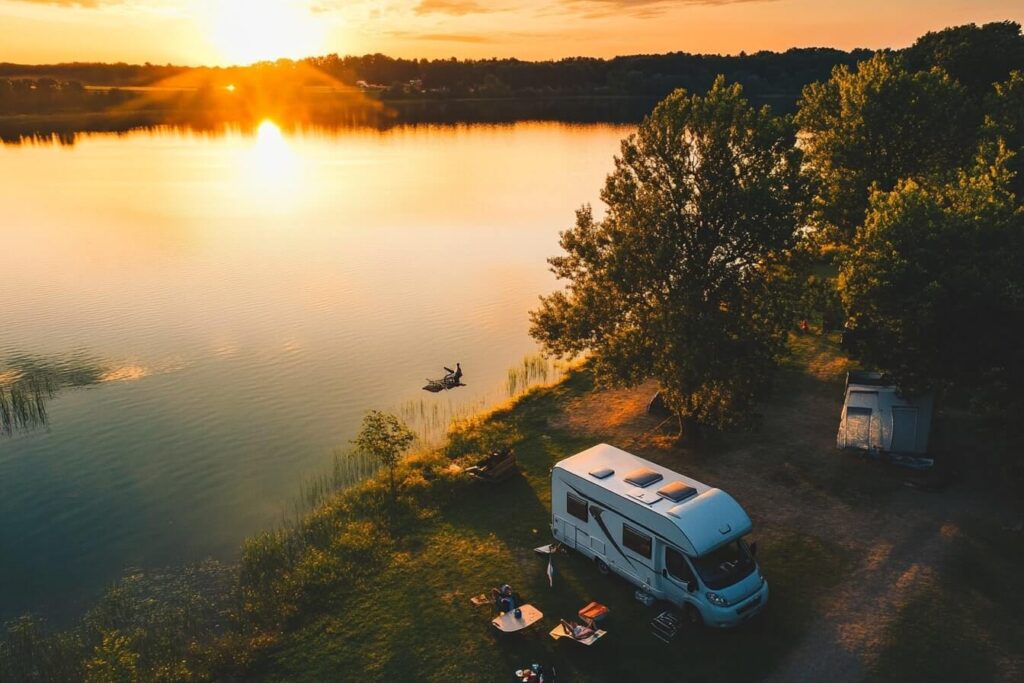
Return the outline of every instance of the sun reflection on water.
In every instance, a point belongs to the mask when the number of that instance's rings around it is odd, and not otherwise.
[[[258,125],[250,151],[245,160],[249,190],[254,200],[277,208],[286,208],[292,204],[301,190],[302,163],[300,155],[291,142],[276,123],[269,119],[265,119]]]

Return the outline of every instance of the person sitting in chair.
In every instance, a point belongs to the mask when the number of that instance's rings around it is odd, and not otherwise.
[[[562,618],[560,621],[565,632],[573,638],[577,640],[585,640],[596,633],[594,629],[574,622],[570,622]]]
[[[444,381],[451,384],[453,386],[458,386],[461,382],[461,378],[463,374],[460,363],[457,363],[455,371],[445,366],[444,367],[448,374],[445,376]]]
[[[512,612],[515,608],[515,601],[511,585],[505,584],[499,589],[492,589],[492,594],[494,598],[497,609],[502,613]]]

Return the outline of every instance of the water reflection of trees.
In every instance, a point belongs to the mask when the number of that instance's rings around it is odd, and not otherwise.
[[[334,133],[355,129],[386,130],[399,126],[438,125],[452,126],[469,123],[508,124],[520,121],[551,121],[569,123],[599,123],[630,124],[639,122],[655,103],[649,98],[623,98],[589,97],[510,100],[469,100],[380,102],[365,100],[338,99],[332,92],[310,97],[301,113],[266,108],[254,109],[185,107],[159,108],[129,108],[96,113],[81,113],[64,116],[25,116],[14,118],[0,118],[0,141],[11,144],[30,143],[58,143],[62,145],[73,145],[81,133],[106,133],[125,134],[140,130],[169,130],[215,136],[233,133],[252,134],[263,120],[270,118],[286,132],[304,131]]]
[[[104,372],[102,365],[94,359],[82,354],[73,354],[63,358],[44,358],[32,356],[15,356],[0,364],[0,434],[10,436],[17,432],[30,431],[48,423],[47,403],[60,389],[79,386],[87,386],[99,382]]]

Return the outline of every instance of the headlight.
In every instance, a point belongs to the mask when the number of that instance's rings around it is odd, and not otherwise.
[[[722,607],[728,606],[728,601],[716,593],[710,591],[705,593],[707,598],[712,604]]]

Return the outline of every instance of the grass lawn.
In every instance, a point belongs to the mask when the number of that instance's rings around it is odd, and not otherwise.
[[[256,655],[244,678],[261,680],[504,681],[518,668],[534,662],[555,667],[562,681],[664,680],[1019,680],[1024,669],[1024,586],[1018,577],[1024,553],[1019,531],[1004,530],[985,482],[967,477],[939,493],[905,487],[906,471],[836,451],[835,440],[847,362],[833,339],[797,334],[757,431],[709,437],[695,446],[681,448],[659,420],[644,413],[651,389],[597,390],[588,371],[577,371],[555,387],[535,391],[465,430],[455,442],[468,447],[488,433],[514,436],[520,473],[509,481],[492,486],[464,481],[439,454],[428,455],[406,480],[401,509],[387,525],[358,505],[335,508],[362,511],[361,523],[325,508],[326,534],[287,585],[298,587],[299,605]],[[667,605],[642,606],[625,580],[600,574],[591,562],[572,552],[555,556],[554,588],[547,586],[546,560],[531,549],[551,541],[549,473],[554,462],[604,440],[730,491],[752,515],[762,569],[772,588],[767,609],[749,623],[731,631],[686,630],[669,646],[652,637],[648,623]],[[506,582],[546,616],[537,626],[518,634],[500,634],[490,625],[491,607],[473,607],[468,598]],[[548,637],[548,631],[592,599],[609,605],[608,635],[590,647]],[[371,568],[318,573],[320,564],[343,563],[354,547],[374,559]]]
[[[507,680],[515,669],[533,662],[556,666],[560,680],[585,681],[621,680],[623,676],[664,676],[668,671],[678,678],[752,680],[770,674],[814,619],[816,600],[841,578],[851,559],[845,549],[799,529],[767,522],[755,528],[754,538],[762,538],[760,560],[773,592],[766,612],[741,628],[729,632],[686,631],[670,647],[652,637],[648,624],[665,605],[645,607],[633,599],[633,587],[617,577],[600,575],[593,563],[574,553],[555,556],[555,588],[548,587],[545,559],[531,549],[550,541],[549,470],[556,461],[602,440],[601,435],[580,435],[552,424],[571,399],[591,392],[590,377],[582,372],[557,387],[532,393],[508,411],[496,414],[491,420],[506,421],[527,437],[516,445],[521,475],[500,485],[472,485],[459,488],[440,513],[403,534],[381,572],[353,586],[340,587],[326,595],[322,612],[285,633],[276,647],[259,664],[256,671],[267,680]],[[506,582],[546,614],[541,623],[522,634],[500,634],[490,625],[491,607],[472,607],[469,597]],[[551,639],[547,633],[561,617],[570,617],[590,599],[609,605],[608,635],[592,647]]]

